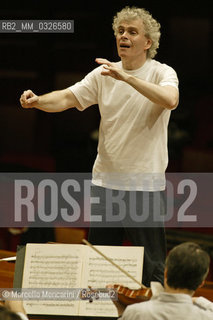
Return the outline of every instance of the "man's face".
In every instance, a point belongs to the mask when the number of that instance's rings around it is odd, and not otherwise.
[[[144,27],[141,19],[137,19],[135,20],[125,21],[121,21],[121,22],[118,27],[116,38],[116,42],[117,46],[118,54],[121,58],[127,58],[134,59],[141,58],[146,55],[146,51],[151,45],[151,40],[146,38],[145,36]]]

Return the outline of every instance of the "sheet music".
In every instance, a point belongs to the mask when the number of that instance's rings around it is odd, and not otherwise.
[[[71,249],[69,245],[63,244],[28,244],[26,250],[24,270],[22,288],[78,288],[81,281],[82,271],[82,252],[85,246],[79,245],[72,245]],[[79,301],[60,301],[39,300],[35,301],[25,301],[24,304],[26,311],[32,314],[64,314],[62,315],[78,314]]]
[[[66,244],[28,244],[26,250],[22,288],[39,288],[43,289],[48,288],[54,288],[58,289],[63,288],[76,288],[78,289],[91,287],[95,289],[100,288],[105,288],[107,284],[113,284],[118,283],[131,288],[138,288],[138,285],[89,247],[84,245]],[[111,300],[104,301],[102,300],[95,300],[92,304],[85,300],[81,300],[76,300],[29,300],[24,301],[24,306],[28,314],[61,315],[97,316],[106,317],[117,316],[117,311]],[[142,275],[143,255],[143,247],[137,247],[99,246],[97,248],[132,275],[136,279],[141,282]]]
[[[85,258],[85,263],[83,269],[83,277],[82,281],[86,288],[90,286],[95,289],[100,288],[105,288],[107,284],[120,284],[126,286],[130,288],[138,288],[138,285],[129,278],[92,249],[88,247],[87,254]],[[142,277],[143,256],[144,252],[142,247],[140,251],[137,247],[130,247],[132,248],[123,246],[121,247],[97,246],[98,249],[117,264],[124,269],[129,273],[137,280],[141,283]],[[80,304],[80,314],[90,316],[98,315],[103,316],[117,316],[117,311],[112,301],[102,301],[96,300],[90,304],[88,301],[82,301]],[[126,253],[128,249],[128,256],[126,259],[127,253]]]

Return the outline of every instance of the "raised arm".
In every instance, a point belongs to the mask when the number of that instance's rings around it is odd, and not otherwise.
[[[179,96],[178,91],[175,87],[167,85],[168,86],[162,86],[149,82],[140,79],[129,74],[118,68],[112,63],[105,59],[99,58],[95,61],[100,64],[104,64],[104,69],[101,74],[105,76],[110,76],[118,80],[124,81],[130,85],[134,88],[140,93],[153,102],[160,105],[165,108],[171,110],[175,108],[178,104]]]
[[[60,90],[51,92],[40,96],[35,95],[31,90],[24,91],[22,95],[21,94],[20,102],[23,108],[34,108],[45,111],[46,112],[59,112],[75,107],[80,107],[80,104],[73,93],[68,89],[63,89],[65,90]]]

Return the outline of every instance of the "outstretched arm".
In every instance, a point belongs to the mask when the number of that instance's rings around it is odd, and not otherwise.
[[[118,80],[124,81],[130,85],[134,88],[140,93],[153,102],[167,109],[173,110],[178,104],[179,95],[178,91],[175,87],[167,85],[168,86],[162,86],[151,83],[133,76],[125,72],[114,64],[105,59],[97,58],[96,62],[100,64],[104,64],[104,70],[100,73],[105,76],[110,76]]]
[[[64,89],[64,90],[55,91],[39,96],[35,94],[30,90],[24,91],[22,95],[21,94],[20,102],[23,108],[34,108],[45,111],[46,112],[59,112],[75,107],[80,107],[80,104],[73,93],[68,89]]]

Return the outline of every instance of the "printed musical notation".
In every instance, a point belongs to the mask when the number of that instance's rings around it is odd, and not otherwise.
[[[117,269],[101,256],[90,248],[84,245],[43,244],[28,244],[26,248],[22,287],[25,288],[86,288],[91,287],[95,289],[100,288],[106,288],[106,284],[118,283],[130,287],[135,288],[135,284],[131,279],[126,277],[121,271]],[[75,301],[64,300],[56,301],[47,301],[43,300],[35,301],[25,301],[24,305],[29,314],[68,315],[93,316],[99,316],[103,315],[111,317],[117,317],[117,312],[113,302],[110,300],[103,300],[101,299],[95,300],[91,303],[87,300],[82,300],[78,299]],[[134,277],[140,281],[142,276],[143,254],[143,248],[135,247],[124,247],[98,246],[100,250]]]

